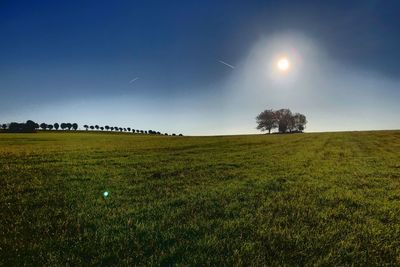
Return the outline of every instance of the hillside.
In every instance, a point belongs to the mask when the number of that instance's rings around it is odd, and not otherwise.
[[[363,265],[400,264],[400,131],[378,131],[374,132],[359,132],[211,137],[144,136],[128,134],[72,133],[0,134],[0,262],[2,266],[41,265],[133,264],[158,265],[178,264],[189,265],[302,265],[306,264],[329,265]]]

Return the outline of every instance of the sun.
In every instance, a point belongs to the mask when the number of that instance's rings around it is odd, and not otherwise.
[[[288,71],[290,68],[290,61],[285,57],[281,58],[277,61],[277,66],[280,71]]]

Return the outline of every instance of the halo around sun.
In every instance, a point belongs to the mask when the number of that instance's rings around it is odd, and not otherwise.
[[[281,71],[288,71],[290,68],[290,62],[287,57],[284,57],[280,58],[277,62],[277,68]]]

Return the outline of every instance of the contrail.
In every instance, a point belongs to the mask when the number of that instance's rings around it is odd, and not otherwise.
[[[134,82],[140,78],[138,77],[136,77],[130,81],[129,84],[133,83]]]
[[[219,63],[220,61],[220,63],[225,65],[233,69],[236,67],[232,65],[225,62],[221,60],[218,60]]]

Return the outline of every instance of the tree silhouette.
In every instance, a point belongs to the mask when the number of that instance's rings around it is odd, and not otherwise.
[[[73,123],[72,126],[73,130],[75,130],[75,132],[78,128],[78,124],[77,123]]]
[[[41,122],[40,127],[42,130],[46,130],[47,126],[47,124],[46,123],[42,123]]]
[[[271,110],[266,110],[262,112],[256,117],[257,124],[257,129],[260,129],[262,131],[268,130],[269,134],[273,128],[279,127],[278,128],[279,133],[293,132],[301,132],[305,129],[305,125],[307,122],[305,115],[298,113],[293,115],[290,109],[280,109],[276,111]]]
[[[85,125],[83,126],[86,130],[87,131],[89,127],[88,125]]]
[[[104,128],[108,131],[110,128],[110,126],[106,125]]]
[[[55,130],[58,130],[60,126],[58,123],[54,123],[54,126]]]
[[[280,109],[275,112],[278,120],[278,129],[280,133],[284,133],[288,131],[287,130],[291,128],[292,122],[292,114],[290,110],[288,109]]]
[[[61,123],[61,125],[60,126],[62,130],[65,130],[67,128],[66,123]]]
[[[92,130],[94,130],[94,126],[91,125],[90,128]]]
[[[20,132],[21,130],[20,124],[15,122],[11,122],[8,126],[8,132]]]
[[[266,110],[262,112],[256,117],[257,124],[257,129],[261,130],[262,131],[268,131],[269,135],[270,134],[272,129],[276,128],[278,125],[278,121],[275,113],[271,108],[270,110]]]
[[[2,127],[5,131],[7,127],[7,131],[7,132],[16,133],[34,133],[37,125],[38,124],[30,120],[29,120],[25,123],[23,123],[11,122],[8,126],[4,124],[3,123]],[[4,127],[5,125],[6,127]]]
[[[35,129],[39,128],[38,124],[31,120],[29,120],[25,123],[24,130],[26,132],[34,132],[35,130]]]
[[[3,130],[6,130],[7,128],[7,124],[3,123],[1,126]]]
[[[47,128],[50,130],[52,130],[54,126],[50,124],[48,126],[47,124]]]
[[[95,129],[98,130],[99,130],[99,125],[95,125]]]
[[[306,123],[307,123],[306,116],[302,114],[298,113],[297,112],[294,116],[294,126],[296,130],[300,132],[304,131]]]

